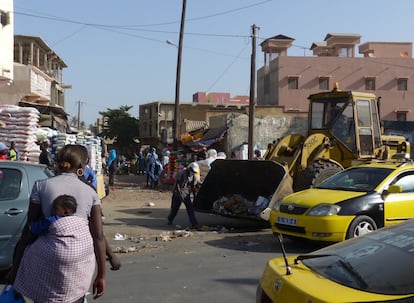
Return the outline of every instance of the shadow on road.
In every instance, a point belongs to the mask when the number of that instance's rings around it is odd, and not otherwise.
[[[127,215],[124,217],[117,217],[111,218],[111,222],[105,223],[105,225],[110,225],[114,226],[119,225],[133,225],[133,226],[150,228],[156,230],[172,229],[167,227],[167,217],[170,210],[166,208],[129,208],[127,209],[116,209],[116,213],[123,213]],[[256,220],[239,219],[208,213],[200,213],[196,212],[196,216],[199,222],[199,224],[206,232],[209,228],[213,231],[217,231],[220,229],[232,232],[242,233],[263,231],[269,229],[269,225],[268,222]],[[185,208],[181,208],[177,216],[174,221],[174,226],[179,225],[186,228],[189,224]]]
[[[225,235],[223,238],[206,241],[205,244],[217,247],[233,250],[238,250],[250,252],[268,252],[281,253],[282,251],[277,238],[270,231],[267,233],[263,232],[256,234],[234,234],[230,233]],[[328,244],[308,241],[299,241],[285,240],[285,249],[288,254],[300,254],[307,253],[326,246]]]

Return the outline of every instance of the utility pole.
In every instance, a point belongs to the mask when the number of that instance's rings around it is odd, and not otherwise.
[[[253,155],[254,133],[254,127],[255,105],[255,94],[256,72],[256,32],[258,28],[254,23],[252,26],[252,52],[251,59],[250,82],[250,87],[249,110],[249,120],[248,143],[248,158],[249,160],[253,159]]]
[[[80,118],[81,106],[81,102],[79,99],[78,103],[78,107],[77,120],[77,129],[79,132],[80,128],[80,120],[81,116]]]
[[[179,111],[180,93],[180,88],[181,66],[182,50],[184,31],[185,18],[186,8],[186,0],[183,0],[182,9],[181,21],[179,39],[178,51],[177,60],[176,81],[175,96],[175,102],[174,117],[173,124],[172,129],[173,127],[173,132],[174,148],[177,148],[178,128]]]

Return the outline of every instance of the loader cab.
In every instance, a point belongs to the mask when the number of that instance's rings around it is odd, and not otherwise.
[[[374,94],[346,92],[333,90],[332,92],[315,94],[310,96],[309,125],[309,133],[324,133],[329,137],[336,140],[337,144],[346,149],[350,152],[357,155],[361,158],[370,158],[374,157],[376,149],[381,147],[381,141],[379,119],[377,103]]]

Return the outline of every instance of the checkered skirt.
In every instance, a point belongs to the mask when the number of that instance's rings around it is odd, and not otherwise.
[[[75,216],[68,216],[60,219],[51,224],[48,234],[40,237],[32,244],[26,248],[13,286],[25,296],[36,302],[41,302],[45,303],[54,302],[63,302],[68,303],[73,302],[85,295],[88,291],[92,280],[96,265],[94,252],[93,241],[89,230],[88,221],[82,218]]]

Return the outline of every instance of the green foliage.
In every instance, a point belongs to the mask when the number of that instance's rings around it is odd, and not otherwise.
[[[98,113],[108,120],[108,127],[102,131],[102,136],[111,139],[115,139],[114,146],[121,150],[125,150],[132,149],[136,143],[134,142],[134,138],[138,138],[138,119],[132,117],[128,111],[133,107],[124,105],[117,109],[110,109],[108,108],[106,112],[100,112]]]

